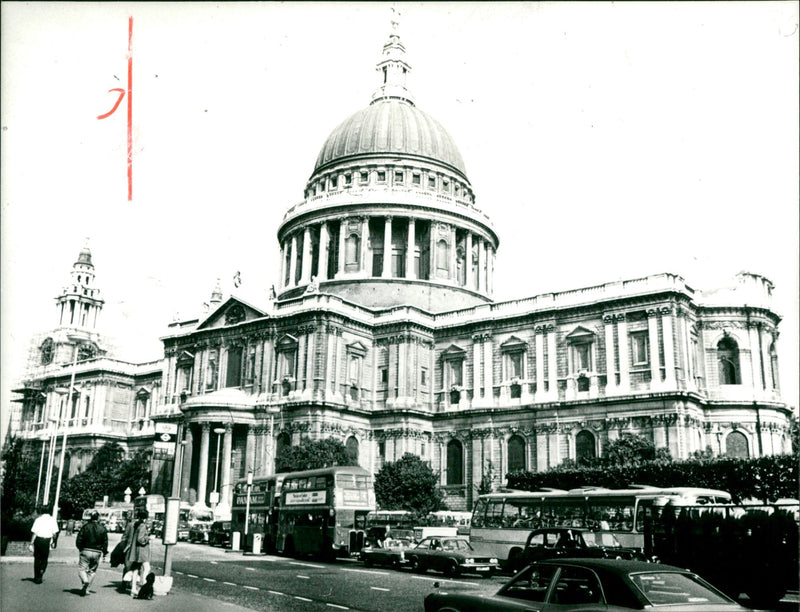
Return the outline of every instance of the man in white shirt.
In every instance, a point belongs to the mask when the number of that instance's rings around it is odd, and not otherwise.
[[[49,507],[35,520],[31,529],[32,535],[31,543],[29,549],[34,553],[34,583],[41,584],[43,580],[43,576],[47,567],[50,548],[55,548],[59,531],[59,527],[55,518],[48,512]]]

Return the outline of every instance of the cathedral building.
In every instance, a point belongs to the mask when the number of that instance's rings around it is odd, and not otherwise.
[[[276,452],[305,438],[338,438],[362,466],[374,472],[410,452],[431,464],[451,510],[471,509],[481,481],[488,477],[498,486],[510,470],[546,470],[568,460],[601,455],[605,445],[625,432],[643,434],[678,460],[700,450],[742,457],[789,453],[790,408],[780,399],[776,346],[780,317],[771,309],[772,283],[758,274],[741,272],[729,286],[709,291],[690,287],[680,276],[667,273],[503,302],[493,301],[495,257],[500,241],[490,218],[480,208],[457,145],[441,124],[416,106],[406,82],[411,70],[395,27],[384,47],[377,69],[379,84],[367,106],[344,120],[323,142],[300,202],[288,207],[278,231],[280,267],[272,301],[254,305],[215,290],[209,311],[201,318],[174,322],[163,339],[164,355],[157,374],[151,364],[121,364],[100,355],[78,363],[78,405],[71,409],[71,449],[118,434],[134,449],[154,419],[182,423],[185,437],[180,489],[185,500],[229,507],[234,483],[252,470],[256,476],[272,473]],[[25,386],[24,432],[34,438],[56,406],[70,356],[69,332],[83,332],[82,346],[95,346],[90,324],[103,302],[82,292],[81,275],[61,307],[63,332],[52,336],[53,355],[64,354],[58,365],[39,364]]]

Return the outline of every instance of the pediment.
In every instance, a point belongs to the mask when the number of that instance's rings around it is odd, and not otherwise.
[[[194,355],[189,352],[184,350],[178,355],[176,360],[179,367],[193,366],[194,362]]]
[[[570,333],[566,335],[566,340],[580,340],[584,339],[587,340],[592,339],[596,336],[595,332],[583,326],[579,325],[573,329]]]
[[[238,298],[232,296],[227,300],[221,304],[214,310],[198,325],[197,329],[210,329],[228,327],[248,321],[265,317],[268,314]]]
[[[452,344],[442,352],[442,358],[455,357],[464,357],[466,353],[464,349],[454,344]]]
[[[367,347],[360,342],[361,341],[356,341],[346,346],[347,352],[350,353],[363,356],[367,351]]]
[[[527,347],[527,343],[516,336],[512,336],[500,345],[501,350],[506,350],[523,349]]]
[[[290,334],[285,334],[276,341],[276,349],[280,350],[283,349],[295,348],[298,344],[298,339]]]

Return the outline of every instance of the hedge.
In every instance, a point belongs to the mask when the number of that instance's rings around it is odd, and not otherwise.
[[[661,487],[674,487],[678,486],[711,488],[729,492],[736,503],[751,498],[767,503],[782,498],[796,498],[798,494],[798,475],[799,459],[797,454],[761,457],[749,459],[727,458],[715,458],[691,459],[683,461],[651,461],[639,465],[590,467],[557,468],[544,472],[514,472],[507,474],[509,488],[533,491],[546,487],[569,490],[588,486],[597,486],[609,488],[626,488],[635,483]]]

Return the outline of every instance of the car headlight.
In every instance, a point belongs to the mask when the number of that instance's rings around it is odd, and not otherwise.
[[[465,564],[472,564],[474,563],[474,559],[470,558],[466,558],[468,559],[465,559]]]
[[[490,558],[489,562],[492,564],[498,564],[498,559],[494,558]]]

